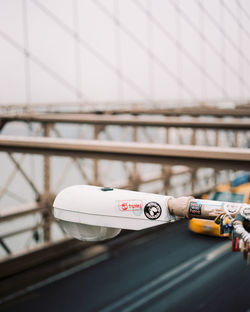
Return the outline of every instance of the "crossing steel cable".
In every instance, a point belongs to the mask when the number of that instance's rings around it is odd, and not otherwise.
[[[238,5],[239,10],[239,14],[241,13],[243,14],[239,16],[242,16],[244,14],[248,21],[250,21],[250,15],[245,8],[244,9],[240,1],[238,0],[236,0],[236,1]],[[241,23],[240,21],[241,19],[239,18],[237,19],[238,23],[239,29],[242,29],[242,27],[244,28]],[[243,67],[241,62],[239,66],[241,69],[241,71],[244,78],[244,65]],[[241,85],[242,92],[243,98],[245,94],[244,93],[244,87],[243,89]],[[241,47],[241,37],[240,35],[239,40],[240,40],[239,44]],[[250,38],[249,36],[248,34],[248,38]],[[248,30],[247,33],[249,34]],[[225,3],[224,4],[225,6]]]
[[[31,97],[31,84],[30,65],[30,58],[28,53],[24,53],[24,58],[25,82],[25,90],[26,102],[28,105],[29,106],[30,105]],[[23,43],[25,51],[29,51],[29,45],[28,26],[27,6],[27,0],[22,0],[22,10],[23,30]]]
[[[201,11],[202,10],[206,16],[214,26],[218,29],[222,36],[223,40],[222,41],[222,45],[224,58],[226,61],[225,51],[226,53],[225,45],[226,40],[235,50],[238,54],[238,56],[240,56],[244,58],[248,64],[250,64],[249,60],[246,58],[242,51],[231,39],[221,26],[209,12],[205,8],[203,4],[199,1],[198,0],[197,4]],[[241,88],[245,81],[243,77],[242,73],[239,69],[238,71],[238,73],[236,76],[238,79]],[[223,67],[225,68],[223,70],[224,74],[224,78],[226,78],[225,69],[226,69],[224,65]],[[222,14],[224,10],[223,6],[222,5],[221,10]],[[224,13],[223,16],[223,20],[221,21],[224,21]],[[225,82],[226,84],[226,79]]]
[[[223,7],[235,22],[237,24],[239,32],[238,37],[238,42],[239,50],[242,51],[242,33],[243,31],[245,33],[248,39],[250,39],[250,32],[245,28],[241,22],[241,13],[243,12],[249,21],[250,17],[246,10],[243,9],[239,0],[236,1],[238,6],[238,17],[235,16],[231,9],[226,5],[225,1],[221,0],[220,1]],[[242,54],[240,52],[239,56],[238,67],[239,65],[239,71],[244,80],[244,66],[242,66],[242,60],[240,57],[241,55],[242,57],[243,51]],[[243,97],[244,97],[244,89],[242,86],[241,82],[239,80],[239,90]],[[247,62],[248,66],[250,64],[248,60]]]
[[[248,65],[250,65],[250,61],[247,57],[243,52],[243,51],[238,48],[238,47],[232,40],[227,33],[227,32],[224,31],[221,26],[216,20],[208,11],[205,7],[203,3],[199,0],[198,2],[197,0],[197,4],[200,9],[204,11],[204,12],[208,18],[214,25],[224,37],[233,48],[244,58]],[[228,10],[227,6],[223,3],[225,2],[221,0],[221,2],[225,9]],[[234,18],[237,22],[237,20],[234,16],[233,20]],[[241,25],[240,23],[239,25]]]
[[[200,55],[200,64],[204,64],[205,69],[206,68],[207,60],[206,49],[206,45],[204,41],[205,40],[199,40]],[[207,83],[206,76],[201,73],[201,93],[203,101],[206,101],[207,97]],[[202,13],[200,9],[199,11],[199,24],[200,30],[203,35],[205,34],[205,27],[204,18],[203,11]],[[223,81],[223,87],[225,91],[226,93],[227,88]],[[175,9],[176,13],[177,15],[177,11]],[[227,97],[227,95],[228,94],[224,95]]]
[[[161,68],[164,73],[179,85],[180,85],[180,79],[163,61],[156,55],[150,50],[147,47],[136,35],[127,28],[125,24],[123,24],[120,20],[119,26],[128,37],[143,51],[154,58],[155,64],[156,64]],[[93,0],[92,2],[107,16],[111,19],[117,20],[117,18],[101,3],[97,0]],[[192,99],[196,99],[196,95],[193,91],[187,84],[183,82],[183,88],[184,86],[186,92]]]
[[[245,87],[249,89],[250,87],[245,80],[242,79],[242,77],[240,77],[238,72],[234,69],[224,56],[222,55],[221,54],[213,43],[209,40],[204,35],[200,30],[193,22],[183,10],[177,5],[175,1],[171,0],[169,0],[169,3],[181,14],[183,18],[190,27],[199,35],[202,40],[204,40],[213,53],[225,64],[232,74],[238,78],[245,86]]]
[[[248,20],[250,20],[250,14],[248,14],[248,13],[245,9],[245,7],[244,9],[240,1],[238,0],[236,0],[237,3],[242,12],[244,13]]]
[[[219,85],[218,83],[206,70],[193,56],[180,42],[180,41],[169,32],[155,16],[152,16],[152,22],[153,20],[155,26],[161,31],[163,35],[167,38],[180,50],[182,54],[186,56],[193,65],[198,68],[217,89],[224,95],[226,95],[226,92],[223,86]],[[133,2],[145,15],[149,15],[150,13],[142,4],[137,1],[139,0],[134,0]]]
[[[80,50],[79,35],[79,27],[78,8],[78,2],[79,1],[76,0],[72,1],[72,5],[74,29],[76,35],[74,39],[75,45],[75,80],[77,88],[76,97],[80,99],[84,98],[83,97],[82,91],[82,83],[81,56]]]
[[[182,49],[179,49],[177,45],[176,47],[176,59],[178,60],[177,65],[177,71],[182,83],[183,77],[183,54]],[[183,39],[182,34],[182,26],[181,22],[180,15],[175,11],[176,36],[178,39],[181,46],[182,44]],[[183,87],[182,85],[179,89],[179,96],[182,100],[183,96]],[[166,36],[165,33],[164,35]],[[177,1],[179,0],[175,0]],[[167,129],[166,131],[168,131]]]
[[[238,70],[241,74],[241,76],[244,80],[244,62],[239,54],[238,55]],[[243,45],[242,31],[239,25],[240,24],[236,24],[238,25],[237,32],[238,30],[237,40],[238,38],[238,46],[240,50],[242,49]],[[244,101],[244,89],[242,85],[240,79],[238,82],[238,86],[239,94]],[[238,20],[241,20],[242,18],[242,13],[240,8],[238,4],[237,9],[237,16]]]
[[[27,56],[31,60],[39,67],[45,72],[52,77],[58,82],[70,91],[74,93],[74,95],[77,91],[77,89],[61,76],[59,74],[44,63],[36,56],[34,54],[27,50],[21,45],[0,29],[0,37],[10,44],[12,46],[17,50]],[[85,98],[86,100],[86,95]]]
[[[122,53],[121,40],[121,36],[119,24],[120,12],[119,1],[115,0],[113,0],[113,8],[115,16],[117,16],[117,20],[115,21],[114,19],[114,32],[115,30],[116,56],[117,68],[120,68],[120,73],[119,71],[120,76],[117,80],[117,90],[119,99],[120,99],[122,103],[124,99],[124,89],[123,82],[121,74],[123,73],[123,62]]]
[[[197,4],[200,9],[203,10],[207,17],[214,25],[219,31],[223,37],[235,50],[238,54],[240,56],[245,60],[248,66],[250,65],[250,61],[245,55],[242,51],[232,40],[224,30],[221,26],[210,13],[206,9],[203,4],[200,0],[198,0]],[[242,84],[246,81],[244,79],[241,71],[238,71],[237,77],[242,88]],[[220,1],[224,9],[225,8],[226,10],[226,7],[223,1],[222,0]]]
[[[226,89],[227,89],[228,85],[227,74],[227,69],[223,61],[220,65],[221,73],[221,80],[223,83]],[[224,36],[221,36],[220,41],[220,48],[221,52],[225,59],[227,58],[227,52],[226,45],[226,41]],[[225,25],[225,12],[222,6],[220,6],[220,22],[222,26],[222,29],[224,29]],[[204,19],[204,14],[205,14],[203,10],[199,10],[201,11]]]
[[[147,0],[147,5],[149,9],[148,10],[149,12],[147,16],[147,41],[149,51],[151,46],[152,49],[154,49],[154,35],[153,31],[152,14],[153,7],[152,4],[152,0]],[[151,98],[154,98],[155,90],[155,81],[154,60],[154,56],[148,53],[148,58],[149,56],[148,63],[148,78],[150,94],[151,94]]]
[[[240,28],[244,33],[245,31],[245,33],[250,40],[250,33],[243,25],[240,20],[240,19],[237,18],[234,14],[230,8],[229,8],[224,0],[220,0],[221,3],[225,9],[231,17]],[[247,10],[243,10],[241,5],[239,1],[238,0],[236,1],[238,5],[244,12],[247,17],[250,18],[250,17],[246,11]]]
[[[38,1],[39,0],[32,0],[32,4],[33,2],[41,11],[58,25],[58,26],[72,37],[76,37],[78,36],[79,42],[82,46],[98,59],[103,65],[114,73],[118,78],[122,78],[124,82],[126,82],[128,86],[129,86],[141,96],[145,99],[146,102],[151,102],[147,99],[149,99],[149,95],[143,90],[131,79],[121,72],[120,69],[115,66],[105,57],[91,45],[79,35],[79,36],[74,31],[49,9]]]

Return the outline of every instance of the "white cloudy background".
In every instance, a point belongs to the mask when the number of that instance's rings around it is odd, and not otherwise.
[[[250,96],[250,1],[246,0],[209,1],[187,0],[31,0],[0,0],[0,104],[14,103],[108,101],[124,102],[129,101],[201,100],[206,101],[217,99],[227,100],[235,98],[245,102]]]

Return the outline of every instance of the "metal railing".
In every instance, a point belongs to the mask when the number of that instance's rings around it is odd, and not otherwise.
[[[250,124],[248,120],[238,119],[229,120],[221,119],[204,120],[197,118],[187,119],[183,118],[128,116],[118,116],[87,114],[53,114],[23,113],[18,115],[8,114],[1,116],[0,121],[3,134],[7,132],[7,126],[13,129],[11,122],[21,122],[25,124],[31,136],[27,137],[15,136],[0,136],[0,150],[7,155],[8,162],[12,164],[12,169],[0,191],[0,198],[12,193],[9,189],[17,171],[33,194],[27,198],[27,203],[21,206],[0,208],[0,224],[14,221],[30,215],[38,216],[35,222],[26,227],[20,227],[0,233],[0,244],[8,255],[15,253],[8,245],[9,238],[27,232],[31,233],[33,241],[42,245],[54,240],[51,228],[55,225],[51,212],[54,197],[63,185],[80,183],[98,185],[109,185],[115,187],[171,194],[171,195],[200,194],[212,189],[219,181],[223,181],[223,170],[230,169],[227,173],[227,180],[230,170],[249,170],[250,160],[250,151],[242,148],[232,148],[232,146],[240,146],[248,140]],[[34,174],[29,174],[25,162],[30,152],[32,161],[37,161],[35,154],[39,155],[40,184]],[[87,140],[66,139],[62,137],[70,134],[65,130],[66,124],[73,124],[74,133],[69,135],[75,137],[76,133]],[[228,148],[216,147],[223,141],[227,141]],[[173,142],[173,133],[178,145],[164,144]],[[76,177],[69,179],[70,173],[74,170]],[[199,170],[200,166],[208,169]],[[37,137],[38,133],[45,137]],[[60,162],[61,166],[57,166],[56,162]],[[64,155],[68,158],[58,158]],[[17,153],[22,154],[19,159]],[[198,146],[199,144],[211,147]]]

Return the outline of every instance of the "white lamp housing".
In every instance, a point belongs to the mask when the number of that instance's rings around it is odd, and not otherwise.
[[[54,204],[54,216],[61,221],[63,227],[66,232],[77,239],[91,241],[98,241],[112,238],[119,234],[122,229],[139,230],[155,226],[175,220],[175,217],[170,214],[168,208],[168,200],[170,196],[124,190],[86,185],[75,185],[62,190],[56,197]]]

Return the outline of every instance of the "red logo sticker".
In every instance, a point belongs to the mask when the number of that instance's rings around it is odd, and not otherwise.
[[[120,211],[138,211],[142,210],[142,201],[138,200],[125,200],[121,201],[118,201],[118,207]]]

